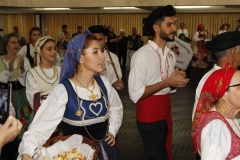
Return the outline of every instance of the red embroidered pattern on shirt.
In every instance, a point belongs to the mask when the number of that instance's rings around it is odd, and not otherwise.
[[[157,50],[156,52],[159,58],[160,64],[160,74],[161,80],[162,80],[166,79],[169,75],[169,66],[168,60],[167,56],[165,62],[162,63],[161,57],[159,52]],[[165,68],[162,67],[162,64],[165,63]],[[169,52],[168,55],[169,57]],[[172,56],[171,53],[170,55]]]
[[[106,63],[105,65],[106,62],[106,60],[103,64],[104,71],[102,72],[103,76],[107,77]]]
[[[163,70],[162,65],[164,62],[162,63],[161,57],[159,51],[158,50],[154,50],[154,48],[148,43],[157,54],[159,58],[160,64],[160,76],[161,80],[162,80],[166,79],[169,75],[169,66],[168,57],[173,58],[173,55],[168,52],[166,58],[165,64],[165,68],[164,68]],[[164,69],[165,69],[165,72],[164,73]],[[165,73],[166,73],[167,74],[163,74]]]
[[[111,61],[107,61],[108,66],[109,65],[113,63]]]

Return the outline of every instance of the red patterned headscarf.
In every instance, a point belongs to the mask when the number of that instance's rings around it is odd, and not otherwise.
[[[214,106],[218,99],[219,100],[224,95],[236,70],[236,68],[231,68],[230,63],[225,64],[225,68],[218,70],[212,73],[205,82],[200,95],[195,114],[192,124],[192,132],[191,130],[192,137],[194,144],[195,149],[194,152],[197,153],[196,136],[196,132],[198,125],[198,124],[203,113],[210,111]]]

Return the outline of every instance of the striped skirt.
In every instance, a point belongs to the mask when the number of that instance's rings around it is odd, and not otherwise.
[[[24,132],[27,131],[28,127],[30,124],[30,117],[32,110],[28,103],[26,95],[25,88],[24,89],[14,90],[13,89],[12,94],[11,101],[13,106],[16,112],[16,118],[20,120],[23,125],[23,127],[19,134],[18,138],[22,138]]]

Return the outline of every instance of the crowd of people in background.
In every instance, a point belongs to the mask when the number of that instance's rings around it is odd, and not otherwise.
[[[4,147],[2,155],[9,159],[16,159],[17,155],[9,152],[20,153],[18,159],[30,159],[39,154],[36,148],[43,145],[48,138],[61,132],[65,135],[80,134],[90,138],[97,142],[101,148],[99,158],[103,160],[105,155],[110,159],[118,159],[115,145],[117,133],[121,125],[123,116],[123,107],[117,91],[123,90],[125,86],[122,80],[122,71],[130,69],[129,80],[129,94],[133,102],[137,104],[137,126],[150,158],[156,159],[160,157],[171,160],[172,130],[172,123],[170,101],[169,95],[172,89],[178,87],[184,87],[189,81],[185,72],[175,68],[176,60],[173,52],[166,46],[167,42],[174,41],[174,36],[188,43],[192,41],[184,23],[181,23],[178,31],[175,25],[176,21],[176,12],[172,5],[163,7],[159,7],[149,15],[147,29],[153,36],[145,46],[136,27],[132,27],[132,33],[127,36],[123,28],[116,34],[113,25],[94,25],[84,30],[81,26],[77,26],[77,32],[71,35],[66,24],[63,24],[57,35],[57,42],[49,35],[42,37],[42,29],[35,26],[29,29],[29,44],[26,43],[26,38],[22,37],[17,26],[13,26],[13,32],[5,35],[1,40],[0,61],[0,82],[12,83],[11,104],[16,112],[14,117],[12,112],[4,125],[8,125],[14,134],[7,140],[0,144],[0,148],[18,135],[16,139]],[[226,87],[234,87],[240,74],[235,69],[240,62],[231,56],[217,56],[218,68],[212,71],[219,70],[215,75],[204,78],[207,84],[199,86],[204,89],[200,94],[206,91],[215,96],[213,103],[225,105],[225,99],[232,95],[234,90],[226,91]],[[194,43],[192,66],[198,68],[207,68],[208,52],[213,51],[218,53],[236,46],[240,43],[224,47],[220,50],[207,46],[206,42],[208,41],[204,24],[198,24],[193,39]],[[209,84],[214,85],[215,76],[222,78],[225,74],[230,74],[225,83],[219,90],[223,90],[220,95],[209,89]],[[0,91],[0,118],[6,115],[6,94]],[[219,36],[225,36],[230,26],[227,22],[220,26]],[[197,124],[193,126],[195,141],[198,134],[195,130],[200,118],[194,113],[193,120]],[[90,108],[97,103],[101,105],[101,110],[97,113]],[[221,63],[223,57],[232,62],[231,67],[226,65],[226,69],[220,69],[225,67],[225,62]],[[200,143],[196,141],[195,146],[201,149],[203,156],[207,155]],[[210,108],[205,108],[195,104],[196,112],[203,109],[210,111]],[[216,106],[211,111],[217,111],[224,116],[225,112]],[[231,99],[226,102],[233,105],[224,108],[227,109],[238,103]],[[204,126],[207,122],[200,122],[202,129],[206,133]],[[240,18],[238,24],[236,31],[240,31]],[[162,127],[164,131],[159,131],[157,125]],[[220,117],[224,122],[229,120],[224,117]],[[227,141],[228,150],[232,149]],[[211,43],[217,43],[216,37]],[[61,124],[62,130],[57,129]],[[0,135],[3,132],[0,127]],[[229,156],[226,153],[223,157]],[[230,55],[230,50],[226,53]],[[79,110],[74,110],[72,106]],[[235,119],[235,114],[231,117]],[[21,134],[16,134],[17,130]],[[110,151],[105,154],[105,150]],[[102,142],[103,138],[107,141]]]

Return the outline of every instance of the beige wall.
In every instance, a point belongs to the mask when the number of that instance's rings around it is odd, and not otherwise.
[[[173,5],[194,5],[192,6],[199,5],[238,5],[240,4],[240,0],[188,0],[0,0],[0,6],[5,6],[26,7],[97,7],[118,6],[156,6],[172,4]]]

